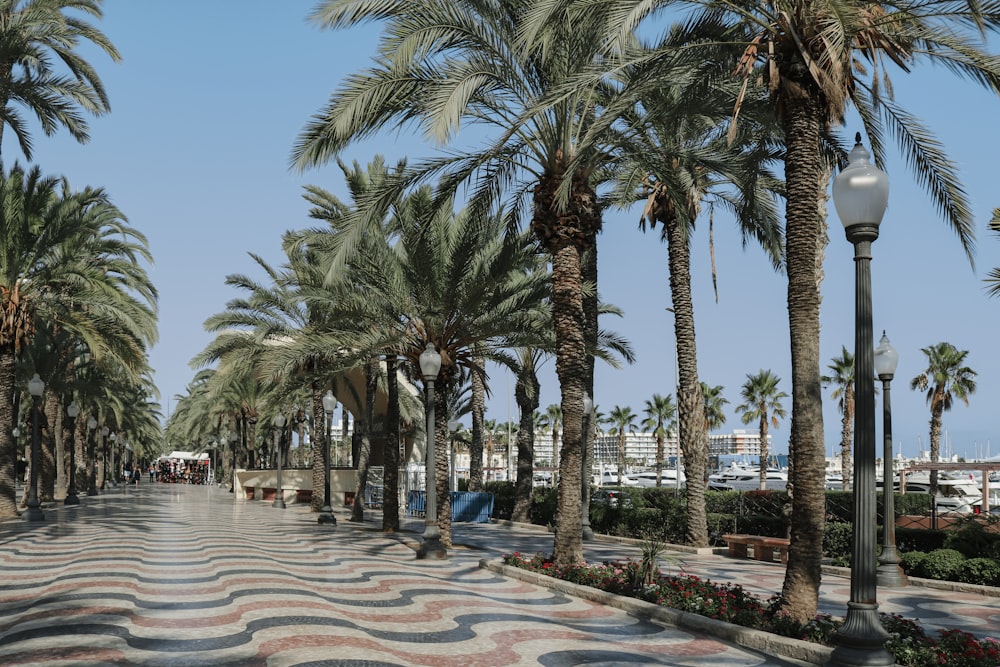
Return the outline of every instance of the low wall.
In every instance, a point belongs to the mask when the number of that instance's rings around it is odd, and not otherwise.
[[[277,483],[277,469],[249,470],[237,470],[235,472],[234,492],[239,500],[274,500]],[[282,495],[286,503],[293,503],[300,499],[306,503],[310,493],[322,496],[324,488],[312,489],[312,469],[282,469]],[[331,492],[333,505],[348,505],[347,499],[352,500],[357,482],[357,472],[353,469],[332,469],[331,474]]]

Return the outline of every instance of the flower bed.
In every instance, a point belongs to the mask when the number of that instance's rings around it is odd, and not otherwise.
[[[780,597],[763,600],[734,584],[719,584],[698,577],[660,574],[652,565],[656,558],[579,565],[561,569],[541,554],[528,557],[516,552],[504,556],[502,562],[506,565],[543,574],[557,579],[740,626],[778,635],[830,646],[841,620],[823,613],[802,625],[780,610]],[[951,667],[995,667],[1000,664],[1000,642],[990,639],[981,639],[958,629],[941,631],[929,637],[917,622],[892,614],[880,614],[882,624],[891,636],[886,645],[898,665],[917,667],[944,665]]]

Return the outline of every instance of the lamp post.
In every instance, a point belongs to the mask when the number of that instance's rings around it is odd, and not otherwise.
[[[435,459],[435,395],[434,384],[440,371],[441,363],[441,355],[437,352],[433,343],[428,342],[424,351],[420,354],[419,363],[426,389],[425,404],[426,423],[425,482],[425,526],[422,543],[417,552],[417,559],[443,559],[447,557],[447,550],[440,540],[440,533],[437,523]]]
[[[101,430],[101,452],[103,473],[101,481],[100,489],[103,490],[107,482],[108,471],[107,440],[110,430],[106,425]]]
[[[40,508],[41,504],[38,497],[38,476],[40,461],[40,402],[45,385],[36,372],[27,385],[32,398],[32,434],[30,454],[30,466],[29,487],[26,516],[26,521],[42,521],[46,518]]]
[[[883,484],[884,506],[883,542],[876,573],[878,586],[906,586],[909,582],[901,567],[895,543],[895,525],[893,471],[890,387],[898,362],[898,352],[894,349],[884,331],[878,346],[874,352],[874,368],[883,388]]]
[[[110,472],[108,476],[110,486],[112,487],[116,486],[116,475],[115,452],[117,437],[117,433],[112,431],[108,437],[109,443],[109,470]]]
[[[582,428],[583,437],[581,487],[581,516],[582,538],[587,541],[595,537],[589,521],[590,487],[591,475],[590,470],[591,464],[589,454],[589,435],[590,421],[593,410],[593,400],[589,395],[585,395],[583,403],[584,412]]]
[[[229,454],[228,458],[229,478],[229,492],[234,494],[235,480],[236,456],[236,444],[238,440],[237,432],[235,431],[230,431],[229,438]]]
[[[862,146],[859,133],[855,145],[848,157],[848,164],[833,181],[833,197],[836,209],[855,251],[855,444],[853,506],[853,546],[851,566],[850,598],[844,623],[835,636],[836,647],[831,655],[830,665],[871,666],[894,665],[893,655],[884,647],[889,635],[881,625],[877,610],[875,553],[876,539],[875,440],[871,267],[871,245],[878,236],[878,228],[888,202],[888,177],[870,162],[870,153]]]
[[[69,485],[67,490],[67,494],[64,500],[64,505],[78,505],[80,502],[76,485],[75,475],[76,471],[75,444],[75,429],[76,419],[79,414],[81,408],[72,400],[67,409],[67,415],[70,420],[70,430],[71,434],[70,445],[70,462]]]
[[[282,473],[281,438],[286,419],[282,413],[278,413],[273,419],[274,433],[274,444],[277,468],[277,480],[276,497],[272,504],[272,507],[285,509],[286,505],[283,499],[282,484]]]
[[[325,456],[324,495],[324,502],[317,519],[318,523],[335,525],[337,522],[332,510],[331,477],[331,448],[333,415],[338,402],[330,389],[322,398],[322,402],[325,418]]]
[[[95,496],[100,494],[96,485],[96,461],[95,448],[96,430],[98,423],[94,417],[90,417],[87,422],[88,434],[88,444],[90,464],[90,469],[89,482],[87,496]]]

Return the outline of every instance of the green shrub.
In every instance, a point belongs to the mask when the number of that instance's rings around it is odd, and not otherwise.
[[[980,515],[970,515],[961,520],[958,525],[946,531],[943,547],[958,550],[969,559],[989,554],[1000,540],[1000,534],[989,532],[985,523]]]
[[[905,573],[916,576],[927,553],[922,551],[911,551],[900,554],[900,563]]]
[[[483,491],[494,494],[493,518],[504,519],[508,520],[512,517],[515,500],[515,485],[513,482],[501,481],[495,481],[491,482],[486,482],[483,486]]]
[[[555,487],[536,487],[533,492],[531,510],[531,522],[536,525],[546,526],[554,524],[558,501],[558,489]]]
[[[736,532],[737,518],[734,514],[718,513],[708,513],[707,518],[709,537],[709,544],[716,546],[724,546],[724,542],[721,538],[722,535]]]
[[[683,541],[685,519],[684,514],[668,513],[656,508],[643,507],[624,512],[620,522],[623,536],[663,542],[676,542],[678,533]]]
[[[784,518],[761,514],[755,514],[737,518],[737,532],[755,535],[775,537],[786,537],[786,523]]]
[[[898,549],[902,552],[916,551],[929,552],[943,548],[946,535],[945,531],[915,528],[907,528],[897,527],[896,531],[896,544]]]
[[[940,580],[954,580],[962,564],[965,560],[965,556],[955,549],[938,549],[929,553],[921,562],[916,572],[917,576]]]
[[[968,559],[962,562],[957,572],[956,579],[960,582],[990,586],[995,586],[1000,585],[1000,563],[991,558],[980,557]]]
[[[737,491],[706,491],[705,495],[706,509],[708,513],[728,514],[735,515],[742,513],[742,494]]]
[[[853,527],[853,523],[833,522],[828,521],[825,525],[823,544],[823,551],[825,556],[832,558],[850,557],[852,549]]]
[[[898,494],[894,494],[894,509],[897,516],[904,515],[916,515],[921,516],[929,513],[932,507],[931,496],[925,493],[916,493]]]

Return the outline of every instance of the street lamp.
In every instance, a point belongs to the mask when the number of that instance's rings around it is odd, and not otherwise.
[[[272,423],[275,429],[274,434],[274,443],[277,466],[277,480],[276,497],[272,504],[272,507],[284,509],[286,505],[283,498],[282,483],[282,464],[281,447],[280,445],[283,428],[287,420],[282,413],[278,413],[274,418]]]
[[[108,471],[107,439],[110,433],[109,427],[105,426],[101,430],[101,434],[102,438],[101,443],[101,450],[103,473],[100,487],[102,491],[107,483]]]
[[[40,401],[45,385],[36,372],[28,383],[28,389],[32,399],[32,436],[30,454],[30,466],[29,489],[26,516],[26,521],[42,521],[46,518],[40,508],[41,504],[38,497],[38,477],[40,461]]]
[[[109,483],[112,487],[116,486],[116,475],[115,452],[117,437],[116,432],[111,432],[108,439],[110,443],[109,448],[109,468],[110,472],[109,479]]]
[[[833,181],[833,198],[837,212],[845,228],[847,238],[855,247],[855,443],[853,505],[853,546],[851,566],[850,598],[844,624],[835,635],[836,647],[831,655],[830,665],[871,666],[893,666],[894,658],[884,645],[889,636],[880,623],[876,593],[876,536],[875,439],[871,267],[871,245],[878,236],[878,229],[888,203],[888,176],[869,162],[871,154],[862,146],[860,132],[848,157],[848,164]]]
[[[72,400],[67,409],[67,415],[70,420],[70,431],[71,435],[70,444],[70,466],[69,485],[67,490],[67,494],[64,500],[64,505],[77,505],[80,503],[75,481],[76,464],[75,453],[75,424],[81,408]]]
[[[325,465],[324,488],[324,504],[317,519],[318,523],[335,525],[337,522],[332,510],[331,477],[331,448],[333,415],[338,402],[330,389],[321,399],[325,417]]]
[[[235,430],[230,432],[229,437],[229,459],[228,463],[229,471],[229,492],[234,494],[235,480],[236,456],[236,444],[238,440],[237,432]]]
[[[594,406],[592,398],[586,394],[583,401],[584,413],[582,426],[583,440],[581,486],[581,505],[582,509],[581,514],[582,538],[589,541],[595,537],[589,521],[590,490],[591,474],[590,470],[591,464],[589,456],[589,435],[590,421]]]
[[[876,374],[882,383],[883,397],[883,482],[884,508],[883,545],[878,559],[877,582],[878,586],[906,586],[909,582],[901,567],[895,543],[895,527],[891,415],[890,387],[898,362],[898,352],[894,349],[884,331],[878,346],[874,352],[874,365]]]
[[[426,421],[425,474],[425,527],[423,535],[423,541],[416,554],[417,559],[443,559],[447,557],[447,550],[440,540],[440,533],[437,523],[435,459],[435,397],[434,384],[441,369],[441,355],[437,352],[433,343],[429,342],[419,357],[419,363],[426,389],[425,406]]]
[[[90,469],[89,482],[87,496],[95,496],[99,494],[96,484],[96,463],[95,446],[96,430],[98,423],[96,419],[91,416],[87,420]]]

